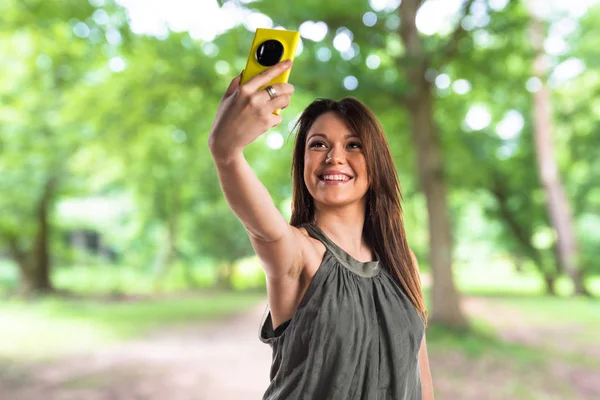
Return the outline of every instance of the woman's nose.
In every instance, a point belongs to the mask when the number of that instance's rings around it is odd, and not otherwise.
[[[343,162],[344,157],[343,152],[333,150],[327,155],[326,160],[326,162],[329,163],[338,164],[342,162]]]

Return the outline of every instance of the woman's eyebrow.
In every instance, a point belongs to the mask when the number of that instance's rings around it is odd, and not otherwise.
[[[326,138],[328,137],[324,134],[320,133],[315,133],[310,136],[309,136],[307,140],[308,140],[314,137],[319,136]]]
[[[306,140],[308,140],[316,136],[320,136],[326,138],[327,140],[328,136],[322,133],[314,133]],[[352,138],[359,138],[359,136],[355,134],[349,134],[344,136],[345,139]]]

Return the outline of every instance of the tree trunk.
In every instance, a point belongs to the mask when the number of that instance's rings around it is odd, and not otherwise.
[[[534,246],[531,240],[532,234],[528,227],[520,223],[508,205],[509,200],[508,193],[508,189],[504,183],[507,177],[495,174],[492,178],[492,186],[491,193],[495,196],[503,222],[507,225],[518,245],[522,250],[536,266],[542,277],[545,287],[546,294],[552,295],[556,295],[555,286],[555,281],[559,272],[557,264],[551,265],[543,260],[544,258],[540,251]]]
[[[179,223],[178,225],[179,210],[178,203],[179,205],[176,189],[171,191],[171,207],[168,211],[166,223],[165,242],[159,247],[159,251],[154,262],[153,268],[154,272],[154,277],[153,290],[157,293],[164,278],[168,273],[171,266],[177,255],[177,246]]]
[[[557,296],[555,285],[556,276],[548,273],[549,274],[544,275],[544,281],[546,294],[550,296]]]
[[[584,278],[580,273],[577,265],[578,251],[574,231],[570,206],[559,175],[552,138],[553,123],[549,92],[546,81],[547,70],[543,46],[545,34],[545,25],[535,14],[532,8],[533,1],[529,0],[531,24],[531,36],[532,44],[536,53],[534,64],[534,74],[542,83],[540,90],[534,93],[534,107],[535,141],[538,170],[541,181],[546,194],[546,204],[551,223],[557,234],[558,257],[560,265],[573,281],[575,294],[579,295],[583,294],[590,295],[584,285]]]
[[[176,216],[172,216],[166,224],[165,236],[165,240],[159,247],[159,249],[153,264],[154,277],[153,288],[153,292],[158,292],[164,279],[167,275],[176,253],[177,228],[174,220]]]
[[[416,27],[415,18],[421,0],[404,0],[400,5],[401,35],[408,54],[408,65],[398,66],[406,69],[414,91],[405,100],[409,113],[413,140],[416,148],[420,185],[425,194],[427,203],[430,246],[430,261],[432,268],[432,304],[431,321],[440,323],[463,330],[469,326],[460,306],[460,298],[454,282],[452,270],[452,241],[450,221],[449,221],[442,151],[438,142],[433,115],[434,98],[430,84],[425,78],[425,73],[429,66],[429,60],[423,52],[422,44]]]
[[[20,294],[27,296],[50,293],[54,291],[50,276],[51,267],[50,263],[49,242],[50,228],[48,218],[49,210],[54,192],[55,179],[50,178],[46,184],[40,200],[36,209],[36,214],[38,225],[38,232],[34,240],[33,248],[28,251],[23,249],[16,237],[9,238],[9,245],[11,254],[18,266],[20,274]]]

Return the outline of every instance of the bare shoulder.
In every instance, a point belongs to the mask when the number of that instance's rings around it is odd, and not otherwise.
[[[305,255],[305,268],[309,274],[318,267],[325,253],[326,249],[322,242],[310,236],[306,228],[302,227],[297,228],[299,232],[302,236],[302,240],[306,243],[303,244]]]
[[[271,240],[266,240],[256,237],[249,233],[249,238],[252,245],[268,278],[281,280],[282,279],[297,278],[302,270],[304,263],[304,250],[302,244],[299,242],[303,236],[297,228],[287,225],[281,232],[277,239]]]
[[[286,321],[292,318],[300,302],[312,280],[320,264],[320,262],[325,252],[325,248],[321,242],[311,237],[304,227],[291,227],[292,237],[294,246],[301,255],[301,265],[295,266],[291,272],[283,275],[271,275],[267,274],[267,290],[272,321],[274,328]]]

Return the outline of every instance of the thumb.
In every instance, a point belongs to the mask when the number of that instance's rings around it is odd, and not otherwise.
[[[241,79],[242,75],[243,72],[236,77],[232,80],[226,91],[224,95],[224,97],[227,97],[237,90],[240,84]]]

